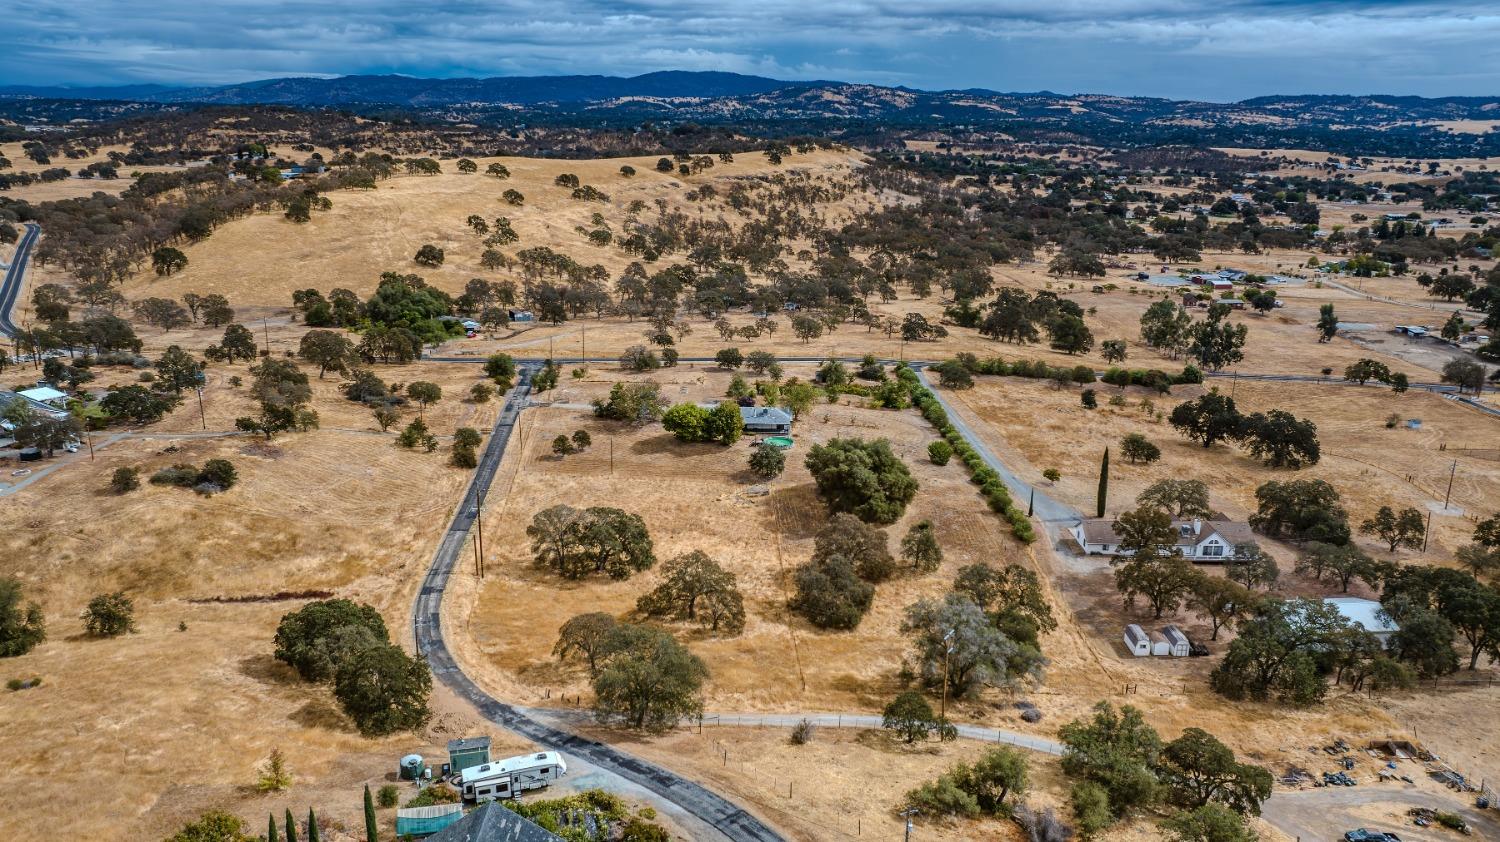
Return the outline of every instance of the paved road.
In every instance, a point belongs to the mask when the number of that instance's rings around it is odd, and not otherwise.
[[[0,287],[0,333],[7,337],[13,337],[18,330],[11,318],[11,314],[23,286],[24,276],[31,250],[40,234],[40,226],[35,223],[24,223],[25,230],[18,242],[16,251]]]
[[[1031,499],[1031,494],[1035,494],[1033,509],[1035,517],[1047,524],[1065,523],[1072,525],[1084,517],[1079,511],[1053,498],[1043,491],[1023,481],[992,453],[942,395],[928,380],[924,369],[917,367],[916,372],[919,380],[937,399],[947,413],[949,420],[985,463],[999,474],[1018,506],[1026,506]]]
[[[581,736],[542,721],[544,714],[506,704],[489,695],[462,671],[448,648],[443,635],[441,612],[443,595],[471,527],[497,471],[520,412],[526,403],[534,366],[522,366],[515,389],[504,406],[468,490],[438,548],[415,603],[413,621],[418,653],[426,659],[436,677],[461,697],[471,703],[489,720],[542,746],[578,758],[671,804],[702,824],[693,838],[715,831],[733,842],[780,842],[783,837],[741,807],[695,783],[613,747]]]

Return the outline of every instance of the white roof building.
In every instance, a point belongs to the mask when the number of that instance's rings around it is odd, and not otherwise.
[[[67,394],[49,386],[39,386],[34,388],[23,390],[16,394],[36,402],[47,403],[67,399]]]
[[[1354,597],[1326,597],[1324,602],[1335,607],[1344,618],[1359,626],[1376,637],[1384,648],[1388,646],[1390,637],[1400,629],[1385,611],[1378,601]]]

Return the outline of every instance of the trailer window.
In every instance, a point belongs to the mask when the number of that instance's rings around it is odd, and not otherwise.
[[[539,774],[544,775],[548,774],[550,768],[544,767],[539,770]]]

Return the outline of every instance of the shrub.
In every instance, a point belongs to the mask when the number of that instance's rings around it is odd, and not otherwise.
[[[766,479],[771,479],[781,474],[785,466],[785,455],[781,449],[768,445],[763,445],[754,449],[749,458],[749,468],[757,475]]]
[[[81,616],[88,634],[99,637],[115,637],[135,630],[133,601],[121,592],[98,595],[91,599]]]
[[[1161,452],[1159,447],[1137,432],[1125,435],[1121,442],[1122,454],[1132,463],[1148,463],[1156,461],[1161,457]]]
[[[198,476],[198,483],[212,485],[222,490],[226,490],[237,483],[237,472],[232,463],[223,459],[210,459],[204,465]]]
[[[475,447],[455,444],[451,452],[450,461],[451,466],[462,469],[472,469],[477,467],[478,462]]]
[[[875,587],[863,580],[855,572],[854,563],[840,555],[820,560],[809,561],[798,568],[794,576],[796,590],[789,607],[800,614],[814,625],[824,629],[847,630],[857,627],[872,603]]]
[[[939,466],[943,466],[947,464],[954,452],[952,447],[947,441],[939,440],[929,444],[928,451],[929,457],[932,463]]]
[[[1467,830],[1467,825],[1464,819],[1460,816],[1452,812],[1439,811],[1434,815],[1435,820],[1441,825],[1447,828],[1463,832]]]
[[[40,605],[34,601],[22,605],[22,585],[16,578],[0,579],[0,657],[11,657],[26,654],[46,638],[45,617]]]
[[[667,830],[661,826],[642,819],[638,817],[631,817],[626,823],[621,832],[620,842],[670,842],[671,837]]]
[[[1081,405],[1087,409],[1093,409],[1097,407],[1097,399],[1095,390],[1091,389],[1084,389],[1081,393]]]
[[[815,733],[815,726],[809,719],[803,718],[793,727],[789,739],[792,745],[803,745],[811,742]]]
[[[450,803],[461,803],[461,795],[456,789],[444,783],[435,783],[424,788],[415,796],[406,803],[407,808],[424,807]],[[386,806],[384,800],[386,788],[391,790],[393,803],[396,796],[396,787],[388,785],[381,790],[382,806]]]
[[[151,484],[185,487],[192,487],[198,483],[199,471],[197,467],[183,463],[161,469],[154,473],[150,479]]]
[[[980,815],[980,808],[974,796],[960,788],[952,773],[944,773],[935,780],[922,785],[906,794],[906,803],[926,815],[976,817]]]
[[[285,756],[279,748],[274,748],[260,770],[256,786],[257,791],[264,793],[285,791],[293,784],[293,777],[287,767]]]
[[[622,368],[628,371],[645,371],[661,367],[661,361],[655,352],[643,346],[638,345],[627,348],[621,356],[619,361]]]
[[[1103,787],[1091,781],[1079,781],[1072,786],[1069,798],[1075,821],[1081,834],[1086,837],[1091,836],[1108,827],[1115,821],[1111,811],[1107,794]]]
[[[120,467],[113,472],[110,483],[110,489],[118,494],[123,494],[140,488],[139,469],[134,467]]]
[[[399,802],[399,791],[396,785],[391,784],[381,785],[378,791],[377,798],[378,805],[383,808],[391,808],[396,806]]]

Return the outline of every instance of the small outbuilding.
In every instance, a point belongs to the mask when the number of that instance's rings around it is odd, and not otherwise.
[[[1191,645],[1185,634],[1176,625],[1167,625],[1161,629],[1161,634],[1170,646],[1168,654],[1172,657],[1188,657],[1191,653]]]
[[[1155,657],[1168,657],[1171,651],[1171,645],[1167,640],[1160,632],[1151,633],[1151,655]]]
[[[1130,624],[1125,627],[1123,638],[1126,646],[1134,657],[1146,657],[1151,655],[1151,643],[1149,638],[1142,628],[1136,624]]]
[[[1373,635],[1380,643],[1383,649],[1388,647],[1390,639],[1401,627],[1387,614],[1381,604],[1373,600],[1354,597],[1326,597],[1323,602],[1334,607],[1342,617]]]
[[[490,761],[491,738],[487,736],[480,736],[450,740],[447,745],[449,757],[449,771],[456,772],[485,764]]]
[[[21,391],[17,393],[22,397],[38,403],[44,403],[55,406],[60,406],[66,403],[68,396],[67,394],[50,386],[42,385]]]

